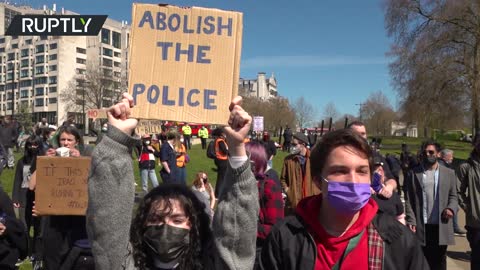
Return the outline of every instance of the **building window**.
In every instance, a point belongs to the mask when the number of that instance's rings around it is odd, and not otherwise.
[[[86,59],[78,58],[76,58],[76,62],[80,64],[86,64]]]
[[[7,110],[12,110],[13,108],[13,104],[14,103],[10,102],[8,103],[7,104]]]
[[[49,59],[50,61],[58,59],[57,58],[57,54],[51,54],[50,56],[49,54]]]
[[[5,48],[0,48],[0,52],[3,53],[5,52]]]
[[[56,84],[57,82],[57,77],[55,76],[51,76],[53,77],[49,77],[49,84]]]
[[[53,43],[49,45],[49,46],[51,50],[56,49],[57,49],[57,43]]]
[[[7,72],[7,82],[9,80],[13,80],[13,72],[9,72],[8,74]]]
[[[121,58],[119,57],[121,57],[121,53],[119,52],[114,52],[114,56],[117,57]]]
[[[50,65],[49,67],[49,71],[56,71],[57,69],[57,65]]]
[[[29,49],[22,49],[21,52],[21,57],[25,57],[29,55]]]
[[[21,90],[20,95],[21,98],[27,98],[28,96],[28,92],[30,91],[26,90]]]
[[[103,66],[110,67],[114,66],[113,65],[113,61],[109,59],[103,58]]]
[[[49,93],[56,93],[57,91],[57,87],[49,87]]]
[[[27,69],[23,69],[25,70],[21,70],[21,78],[24,78],[29,76],[29,70]]]
[[[77,70],[76,68],[77,74],[82,74],[82,75],[86,74],[86,70],[85,69],[81,69],[77,68]]]
[[[8,63],[7,66],[7,70],[10,71],[14,69],[14,64],[12,63]]]
[[[7,95],[7,100],[12,100],[13,98],[13,93],[12,92],[8,92]]]
[[[44,88],[36,88],[35,91],[35,96],[39,96],[44,95]]]
[[[120,67],[121,65],[121,63],[119,62],[114,62],[114,66],[116,67]]]
[[[21,67],[25,67],[29,66],[29,59],[25,59],[21,60]]]
[[[10,53],[7,55],[7,59],[8,61],[16,59],[15,58],[15,53]]]
[[[17,49],[18,47],[18,43],[14,43],[16,44],[12,44],[12,49]]]
[[[25,44],[30,45],[32,44],[32,39],[29,39],[25,41]]]
[[[42,98],[38,98],[36,99],[35,100],[35,107],[39,107],[44,106],[44,99]]]
[[[31,80],[27,80],[25,81],[21,81],[20,83],[20,87],[27,87],[31,86],[32,81]]]
[[[77,53],[86,54],[86,49],[77,47],[76,50]]]
[[[113,31],[112,34],[112,45],[116,48],[121,48],[121,34],[117,32]]]
[[[105,44],[110,44],[110,30],[103,28],[102,27],[101,34],[101,42]]]
[[[42,77],[40,78],[36,78],[34,82],[35,82],[36,86],[38,84],[46,84],[47,82],[47,77]]]
[[[37,45],[36,48],[36,53],[41,53],[45,51],[45,47],[42,43],[42,45]]]
[[[113,52],[112,50],[107,48],[103,48],[103,55],[111,57],[113,56]]]
[[[0,38],[0,44],[6,43],[5,42],[5,38]]]
[[[49,98],[49,104],[53,104],[57,103],[57,98]]]
[[[40,56],[36,56],[36,62],[34,63],[39,64],[44,63],[44,55],[38,55]]]
[[[48,36],[47,36],[43,35],[45,36],[40,36],[40,40],[48,40]]]
[[[35,74],[43,74],[44,72],[44,66],[39,66],[35,68]]]
[[[114,77],[120,78],[121,77],[121,73],[119,72],[114,72]]]

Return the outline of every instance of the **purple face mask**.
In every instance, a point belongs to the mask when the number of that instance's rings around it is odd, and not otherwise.
[[[341,182],[331,181],[324,179],[328,183],[327,194],[327,198],[330,205],[338,212],[342,214],[348,215],[352,215],[356,213],[366,205],[371,196],[370,183],[363,183]]]

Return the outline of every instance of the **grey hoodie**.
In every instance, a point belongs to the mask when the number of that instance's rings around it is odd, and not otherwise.
[[[129,237],[134,200],[134,185],[133,164],[130,154],[132,148],[138,141],[110,125],[107,134],[95,149],[93,154],[88,186],[89,194],[89,200],[87,212],[87,230],[95,259],[95,266],[97,270],[118,269],[134,270]],[[248,161],[236,169],[229,168],[225,180],[223,194],[221,194],[213,222],[213,239],[214,247],[211,252],[211,260],[205,264],[205,269],[225,269],[252,270],[254,265],[258,213],[259,209],[258,200],[258,190],[255,178],[250,168],[250,164]]]

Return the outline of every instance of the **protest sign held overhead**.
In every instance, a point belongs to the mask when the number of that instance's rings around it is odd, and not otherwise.
[[[37,158],[37,166],[36,175],[37,179],[35,207],[39,215],[85,215],[88,202],[88,192],[87,185],[91,159],[86,157],[50,157],[42,156]]]
[[[133,96],[136,106],[133,111],[133,117],[144,119],[158,119],[201,123],[226,124],[228,112],[228,106],[233,97],[237,95],[239,75],[242,35],[242,13],[237,12],[195,7],[185,8],[168,5],[142,4],[134,4],[130,53],[129,92]]]
[[[253,130],[257,132],[260,132],[264,130],[264,117],[262,116],[254,116],[253,119]]]
[[[107,109],[91,109],[87,111],[87,116],[95,121],[97,119],[107,119]]]

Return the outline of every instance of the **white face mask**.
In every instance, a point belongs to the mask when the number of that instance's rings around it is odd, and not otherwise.
[[[146,145],[150,145],[151,142],[149,141],[145,141]]]
[[[180,142],[183,143],[184,141],[183,137],[181,140],[180,138]]]

